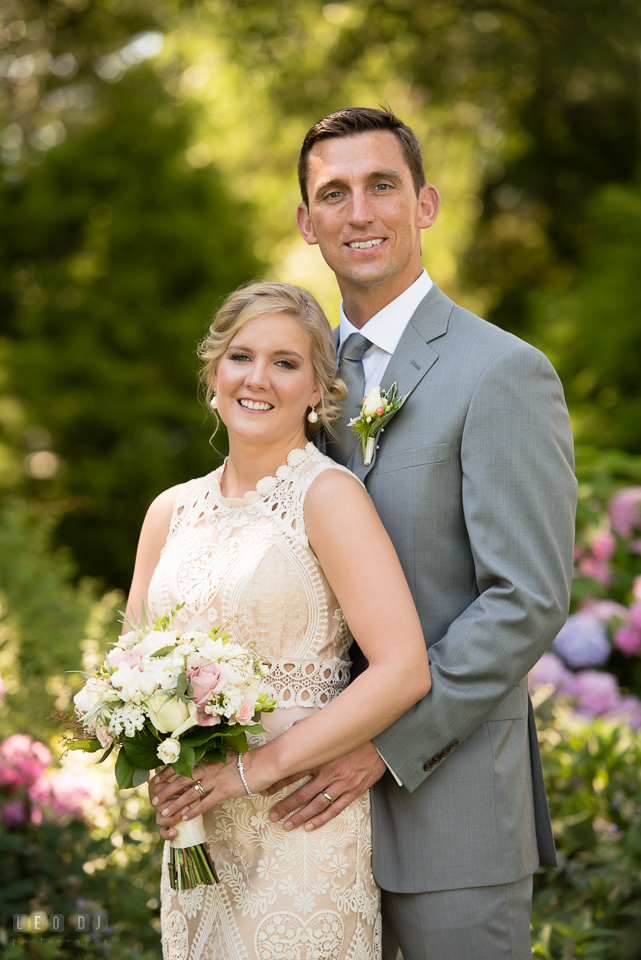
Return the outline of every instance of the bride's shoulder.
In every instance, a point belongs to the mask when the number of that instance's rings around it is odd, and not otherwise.
[[[343,500],[368,499],[368,495],[362,482],[348,469],[323,456],[321,469],[316,473],[306,495],[305,503],[306,509],[322,508],[337,497]]]

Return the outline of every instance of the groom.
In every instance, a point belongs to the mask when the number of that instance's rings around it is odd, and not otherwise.
[[[440,199],[436,188],[425,181],[420,147],[413,132],[390,112],[357,108],[338,111],[315,124],[305,138],[298,166],[302,198],[296,220],[306,242],[316,244],[337,278],[343,297],[338,335],[339,371],[350,391],[329,455],[349,466],[366,485],[399,555],[421,618],[432,671],[432,688],[427,697],[369,744],[312,772],[313,779],[275,807],[272,818],[285,818],[284,828],[321,826],[371,786],[374,874],[383,891],[385,960],[392,960],[399,942],[405,960],[523,960],[530,955],[531,876],[540,863],[555,864],[555,853],[526,675],[557,634],[568,613],[576,494],[570,426],[561,386],[548,360],[533,347],[462,309],[438,289],[421,265],[420,236],[436,219]],[[395,381],[406,403],[379,435],[373,460],[367,467],[347,422],[371,386],[390,387]],[[363,589],[376,602],[376,571],[363,571]]]

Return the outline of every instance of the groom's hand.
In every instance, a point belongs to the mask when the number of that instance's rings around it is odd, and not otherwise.
[[[370,741],[350,753],[336,760],[307,772],[313,778],[275,805],[270,814],[271,821],[276,821],[284,819],[283,828],[288,831],[305,823],[305,830],[312,830],[325,824],[336,816],[377,781],[386,771],[386,765]],[[290,783],[302,779],[300,774],[275,783],[266,791],[270,796]],[[324,794],[332,798],[331,804]],[[289,816],[298,807],[302,808]]]

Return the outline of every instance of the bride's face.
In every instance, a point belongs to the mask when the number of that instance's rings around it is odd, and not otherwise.
[[[320,394],[315,384],[311,358],[311,345],[309,335],[296,320],[286,315],[277,314],[247,322],[235,336],[218,364],[215,384],[218,411],[231,437],[248,442],[271,443],[305,443],[304,423],[308,407],[319,402]]]

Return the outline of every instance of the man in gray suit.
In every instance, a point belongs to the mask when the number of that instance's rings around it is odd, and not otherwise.
[[[366,485],[397,550],[421,618],[432,671],[431,693],[371,743],[312,772],[312,779],[273,809],[272,819],[285,818],[284,828],[321,826],[371,786],[374,874],[383,891],[385,959],[395,957],[397,940],[405,960],[523,960],[530,955],[531,876],[540,863],[555,864],[555,853],[526,675],[560,630],[568,613],[576,497],[571,432],[561,385],[550,363],[535,348],[457,306],[434,285],[420,262],[420,231],[435,221],[440,200],[436,188],[425,182],[420,149],[413,132],[390,112],[357,108],[340,111],[313,125],[304,142],[298,169],[303,196],[296,219],[305,241],[316,245],[336,275],[343,298],[338,336],[339,371],[350,391],[336,442],[328,445],[328,454],[349,466]],[[368,388],[395,383],[408,401],[380,433],[372,462],[368,466],[347,423]],[[375,571],[363,571],[363,589],[376,599]]]

